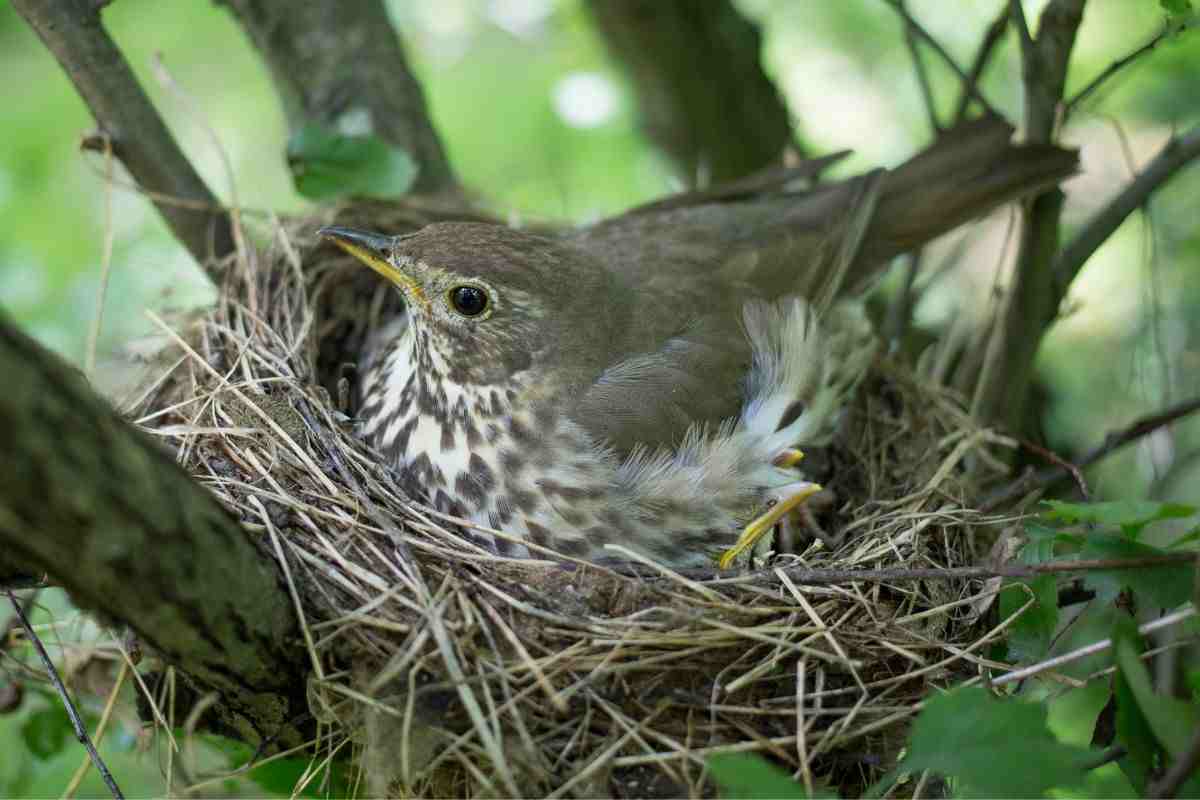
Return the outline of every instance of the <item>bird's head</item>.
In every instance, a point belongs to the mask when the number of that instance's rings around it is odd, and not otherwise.
[[[325,227],[318,233],[373,269],[401,291],[410,313],[418,357],[427,354],[443,364],[451,381],[487,385],[506,383],[522,372],[537,378],[553,376],[567,385],[602,367],[606,348],[588,345],[606,342],[623,307],[605,270],[584,252],[565,243],[495,225],[479,223],[437,223],[410,235],[388,236],[340,227]]]

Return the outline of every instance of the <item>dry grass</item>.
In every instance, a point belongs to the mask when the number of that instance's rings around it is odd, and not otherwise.
[[[351,421],[316,381],[317,339],[333,322],[316,316],[313,296],[327,290],[329,278],[300,265],[316,223],[275,226],[254,258],[235,262],[216,308],[171,335],[157,378],[131,405],[134,418],[177,448],[180,461],[224,502],[286,567],[312,661],[311,708],[335,742],[348,740],[364,764],[371,794],[402,791],[410,796],[711,796],[704,760],[713,753],[756,751],[772,758],[806,783],[828,779],[852,792],[891,767],[922,697],[988,666],[985,649],[1011,621],[989,621],[996,581],[881,579],[816,585],[802,581],[810,568],[865,570],[979,564],[995,543],[1004,523],[971,510],[983,477],[1003,474],[991,451],[1010,443],[973,425],[952,393],[923,384],[901,365],[884,362],[874,370],[828,458],[838,505],[821,513],[819,525],[845,536],[836,550],[814,543],[754,571],[684,576],[642,561],[628,575],[570,560],[501,559],[464,537],[455,521],[424,507],[353,433]]]

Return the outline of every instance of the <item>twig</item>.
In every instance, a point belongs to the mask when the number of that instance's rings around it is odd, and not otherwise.
[[[102,329],[104,310],[111,272],[114,238],[113,203],[113,151],[111,139],[101,134],[103,141],[104,167],[105,182],[103,194],[104,222],[104,233],[99,284],[97,292],[95,314],[88,338],[85,359],[85,375],[91,378],[94,374],[98,343]]]
[[[938,119],[934,97],[927,70],[916,41],[916,36],[911,16],[905,15],[905,43],[910,55],[918,85],[922,95],[923,102],[931,129],[936,136],[942,129]],[[900,9],[907,10],[904,0],[898,0]]]
[[[1038,575],[1109,570],[1138,569],[1175,564],[1198,563],[1200,554],[1189,551],[1130,559],[1084,559],[1046,562],[1035,564],[1013,564],[996,567],[894,568],[871,570],[837,569],[818,569],[799,567],[775,567],[786,573],[794,582],[809,585],[822,585],[858,582],[879,583],[930,580],[963,580],[995,578],[1030,578]],[[740,579],[721,580],[719,576],[706,585],[715,586],[724,583],[737,583],[746,582],[745,576]],[[750,576],[751,580],[770,581],[776,572],[770,571]]]
[[[1125,67],[1153,51],[1162,41],[1180,31],[1187,26],[1172,25],[1168,24],[1151,39],[1125,56],[1113,62],[1082,89],[1063,104],[1063,116],[1065,120],[1080,104],[1093,94],[1104,83]]]
[[[1054,669],[1108,649],[1112,646],[1112,639],[1103,639],[1072,651],[1008,673],[990,681],[991,685],[996,686],[1024,680],[1029,677]],[[1196,607],[1188,607],[1139,626],[1138,633],[1145,634],[1179,623],[1196,616],[1197,612]]]
[[[1020,445],[1046,460],[1056,465],[1067,472],[1074,480],[1084,501],[1090,501],[1091,497],[1087,483],[1082,472],[1079,467],[1051,450],[1031,441],[1024,439],[1018,439]]]
[[[141,186],[151,192],[201,203],[201,210],[154,201],[157,209],[176,237],[217,282],[220,277],[213,264],[234,250],[229,217],[219,209],[217,201],[179,147],[101,23],[97,4],[89,0],[13,0],[14,7],[58,60],[104,133],[111,138],[113,151]]]
[[[1086,772],[1096,769],[1119,760],[1127,755],[1128,751],[1124,745],[1115,745],[1108,748],[1080,764],[1080,768]]]
[[[1008,28],[1010,15],[1006,0],[996,18],[988,28],[978,49],[967,76],[966,83],[962,86],[959,102],[953,118],[956,124],[962,122],[966,117],[974,91],[988,65],[995,50]]]
[[[1108,434],[1101,444],[1086,454],[1074,464],[1079,468],[1086,468],[1124,446],[1158,429],[1200,410],[1200,396],[1139,419],[1125,428]],[[981,510],[989,511],[1035,489],[1048,487],[1070,473],[1060,465],[1023,476],[995,492],[981,504]]]
[[[77,740],[84,745],[92,762],[101,776],[113,797],[120,800],[124,797],[105,763],[97,752],[68,692],[39,638],[30,624],[21,604],[11,590],[5,591],[15,611],[21,625],[47,671],[47,675],[60,697],[71,721]]]
[[[969,96],[980,104],[989,115],[995,115],[996,112],[979,91],[978,87],[937,40],[909,13],[902,0],[883,0],[888,4],[892,6],[916,35],[923,39],[959,78],[965,91],[969,92]]]
[[[1186,779],[1195,771],[1200,763],[1200,729],[1196,729],[1186,749],[1180,757],[1174,760],[1170,768],[1160,779],[1149,786],[1147,792],[1147,797],[1156,798],[1173,798]]]
[[[1193,160],[1200,156],[1200,124],[1180,136],[1172,137],[1142,172],[1101,210],[1095,214],[1075,237],[1060,253],[1053,264],[1052,271],[1061,296],[1087,260],[1112,234],[1122,223],[1130,213],[1144,204],[1150,195]]]

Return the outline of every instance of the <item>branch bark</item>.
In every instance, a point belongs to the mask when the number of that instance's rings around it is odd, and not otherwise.
[[[292,721],[305,714],[303,647],[299,645],[293,610],[274,565],[258,552],[236,520],[186,474],[160,445],[127,423],[89,388],[83,376],[0,317],[0,372],[6,376],[6,390],[0,394],[0,455],[7,475],[0,490],[0,551],[32,574],[48,573],[79,605],[129,625],[141,639],[192,678],[221,694],[215,724],[254,744],[272,736],[283,745],[303,741]]]
[[[301,3],[280,3],[269,0],[215,0],[233,13],[268,67],[293,133],[312,122],[338,131],[350,125],[357,131],[365,121],[367,131],[409,154],[420,168],[413,191],[429,194],[459,192],[458,184],[441,142],[430,120],[421,86],[408,66],[400,39],[391,24],[382,0],[312,0]]]
[[[1058,250],[1060,220],[1065,197],[1057,187],[1038,196],[1023,210],[1023,223],[1014,273],[986,355],[972,410],[977,418],[989,422],[998,422],[1013,430],[1023,430],[1034,361],[1043,335],[1057,313],[1052,265]],[[1010,2],[1012,20],[1020,39],[1025,100],[1025,132],[1028,143],[1045,145],[1053,142],[1069,61],[1086,0],[1051,0],[1042,12],[1036,38],[1030,33],[1020,1]]]
[[[1150,195],[1187,165],[1200,156],[1200,126],[1195,126],[1182,136],[1172,137],[1146,168],[1100,211],[1095,214],[1075,237],[1057,256],[1052,269],[1059,301],[1086,261],[1116,230],[1133,211],[1146,203]]]
[[[647,135],[674,163],[688,186],[725,182],[780,162],[785,148],[794,144],[788,112],[781,96],[760,65],[761,36],[757,27],[725,0],[588,0],[587,6],[615,61],[625,72],[635,89],[642,125]]]
[[[100,128],[112,143],[113,151],[137,182],[149,195],[174,235],[216,282],[215,262],[235,250],[230,218],[186,158],[100,21],[101,4],[91,0],[13,0],[13,6],[52,52],[87,105]]]

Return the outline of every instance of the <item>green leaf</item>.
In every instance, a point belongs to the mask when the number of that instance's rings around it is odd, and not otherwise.
[[[1191,597],[1195,571],[1193,564],[1180,563],[1149,567],[1089,572],[1084,581],[1097,588],[1104,597],[1114,596],[1127,586],[1144,601],[1157,608],[1174,608]],[[1167,555],[1166,551],[1115,534],[1094,533],[1087,536],[1087,542],[1079,554],[1082,559],[1133,559]]]
[[[1149,775],[1155,769],[1158,749],[1155,744],[1155,738],[1147,720],[1138,705],[1132,687],[1123,671],[1117,671],[1114,682],[1114,692],[1116,703],[1116,740],[1127,748],[1127,756],[1119,761],[1119,766],[1140,794],[1144,794]],[[1127,642],[1139,655],[1142,650],[1142,642],[1136,626],[1130,618],[1122,614],[1118,616],[1113,632],[1114,643]]]
[[[1080,765],[1090,751],[1061,743],[1054,738],[1047,727],[1046,705],[996,699],[981,687],[956,690],[930,699],[914,724],[908,751],[900,767],[913,773],[926,768],[961,781],[959,795],[965,797],[1040,797],[1053,787],[1078,786],[1085,777]]]
[[[54,757],[62,751],[69,740],[74,740],[74,732],[69,717],[62,708],[56,707],[32,713],[21,727],[21,735],[28,750],[39,760],[45,760]]]
[[[1002,619],[1007,619],[1029,602],[1031,590],[1033,603],[1009,628],[1008,647],[1009,658],[1029,664],[1044,657],[1049,648],[1058,624],[1057,585],[1055,575],[1047,574],[1010,584],[1001,591],[999,599],[999,611]],[[1041,563],[1053,559],[1055,540],[1049,537],[1038,537],[1030,540],[1022,549],[1018,557],[1020,563],[1031,564]]]
[[[1117,639],[1114,643],[1118,672],[1127,683],[1132,698],[1158,743],[1174,758],[1180,758],[1186,749],[1193,731],[1200,727],[1200,708],[1176,698],[1155,693],[1147,669],[1139,658],[1140,647],[1130,635],[1117,633]]]
[[[809,797],[803,784],[793,780],[788,773],[757,755],[744,753],[713,755],[708,760],[709,770],[721,789],[721,797],[739,800],[769,800],[774,797],[783,800],[802,800]],[[825,798],[836,798],[837,794],[822,787],[813,787],[817,792],[812,797]]]
[[[311,124],[303,127],[290,137],[287,149],[287,158],[297,192],[315,200],[349,195],[387,199],[401,196],[410,189],[417,176],[418,166],[407,152],[389,145],[374,135],[345,135],[319,125]]]
[[[1190,0],[1159,0],[1160,7],[1164,10],[1168,17],[1183,16],[1191,13],[1192,9]]]
[[[1196,508],[1187,505],[1140,500],[1087,503],[1076,503],[1048,500],[1042,502],[1050,508],[1042,513],[1045,519],[1069,524],[1080,523],[1091,523],[1120,526],[1135,539],[1142,527],[1151,522],[1165,519],[1189,517],[1196,513]]]

